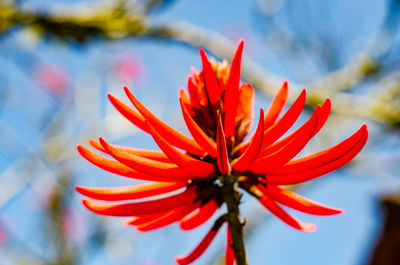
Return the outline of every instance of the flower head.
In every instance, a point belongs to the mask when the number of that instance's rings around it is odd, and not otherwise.
[[[341,210],[320,204],[281,187],[307,181],[328,173],[346,164],[358,153],[366,142],[368,133],[365,124],[350,137],[335,146],[312,155],[293,159],[323,126],[328,117],[331,105],[328,98],[322,106],[317,107],[311,117],[295,131],[283,137],[299,117],[305,103],[306,94],[305,89],[282,116],[281,113],[285,106],[288,92],[288,85],[285,81],[266,112],[260,109],[257,127],[248,141],[243,141],[248,134],[254,117],[253,107],[254,99],[254,91],[250,84],[240,82],[241,57],[244,43],[240,42],[231,64],[210,61],[203,50],[199,50],[203,68],[201,72],[193,70],[187,81],[187,89],[180,89],[179,96],[183,117],[192,137],[184,135],[163,122],[153,114],[125,87],[125,93],[136,110],[109,94],[110,100],[117,110],[136,126],[153,137],[161,151],[138,149],[113,145],[100,138],[99,141],[89,140],[90,145],[112,158],[97,154],[81,146],[77,146],[80,154],[92,163],[103,169],[122,176],[148,181],[149,183],[126,187],[100,188],[76,187],[79,192],[92,199],[110,201],[119,201],[149,198],[149,200],[138,202],[101,202],[83,199],[83,203],[89,210],[102,215],[130,217],[125,223],[133,226],[141,232],[159,228],[177,222],[185,230],[196,228],[206,222],[225,203],[229,207],[229,199],[226,191],[228,186],[232,188],[234,195],[238,187],[252,195],[274,215],[290,226],[305,232],[312,232],[317,227],[313,224],[303,223],[287,213],[281,205],[306,213],[316,215],[327,215],[340,214]],[[178,264],[189,264],[204,252],[224,222],[230,219],[225,215],[221,215],[200,243],[188,256],[175,258]],[[228,231],[227,248],[227,264],[233,264],[235,257],[232,247],[232,233]],[[235,196],[232,200],[238,204],[241,196]],[[155,199],[150,197],[163,194],[164,197]]]

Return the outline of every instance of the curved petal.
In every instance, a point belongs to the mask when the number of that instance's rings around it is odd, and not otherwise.
[[[193,176],[202,177],[208,177],[212,175],[215,171],[215,167],[213,164],[196,159],[189,156],[185,154],[183,154],[177,150],[160,136],[150,124],[148,124],[149,128],[154,139],[157,144],[164,153],[173,161],[180,167],[186,171]]]
[[[266,113],[266,115],[264,119],[264,128],[268,128],[274,123],[285,106],[287,100],[288,92],[288,84],[287,80],[284,80],[283,84],[278,92],[274,97]]]
[[[207,203],[194,211],[188,215],[181,219],[179,223],[181,228],[184,230],[190,230],[196,228],[204,223],[212,217],[212,216],[219,207],[219,205],[214,201],[216,200],[212,200]]]
[[[270,127],[268,128],[264,134],[262,148],[264,148],[275,142],[278,139],[293,125],[299,116],[303,108],[305,103],[306,93],[305,88],[296,100],[282,117],[277,121]]]
[[[130,226],[135,226],[145,224],[151,222],[151,221],[159,218],[174,210],[174,209],[165,211],[161,212],[158,212],[153,214],[143,215],[138,215],[130,218],[124,222],[125,225]]]
[[[83,157],[96,166],[102,169],[110,172],[116,174],[126,177],[142,180],[152,181],[169,182],[176,182],[177,180],[176,178],[166,177],[160,177],[156,175],[147,174],[133,169],[121,163],[104,157],[94,153],[87,149],[79,145],[77,147],[78,151],[81,155]]]
[[[203,49],[200,49],[200,53],[203,69],[203,73],[205,85],[205,91],[206,91],[209,98],[211,104],[213,104],[218,100],[219,96],[219,89],[217,77],[215,73],[209,60],[208,59],[206,54]]]
[[[106,142],[100,137],[100,142],[108,153],[114,157],[118,161],[124,164],[129,167],[142,172],[160,177],[173,178],[179,180],[190,179],[194,177],[187,172],[176,165],[164,162],[156,161],[134,155],[127,152],[114,147]]]
[[[235,171],[242,172],[246,171],[256,159],[260,150],[263,139],[264,125],[263,120],[264,122],[264,114],[263,109],[260,109],[260,116],[258,125],[255,133],[247,149],[240,157],[236,159],[232,162],[232,166]]]
[[[110,101],[113,105],[122,115],[139,128],[144,132],[148,132],[148,130],[145,124],[145,120],[142,115],[121,101],[115,97],[111,94],[107,94]]]
[[[194,108],[198,108],[197,109],[201,107],[200,102],[200,95],[198,95],[197,88],[195,85],[191,76],[190,75],[187,81],[187,87],[188,89],[191,102],[191,106]]]
[[[127,147],[124,146],[114,145],[117,148],[125,151],[134,155],[135,155],[147,158],[154,160],[171,163],[173,163],[173,161],[167,157],[164,153],[160,151],[143,149]],[[90,145],[98,150],[108,154],[107,152],[104,148],[99,142],[92,139],[89,139],[89,143]]]
[[[367,130],[366,125],[363,125],[358,131],[348,138],[340,143],[332,147],[312,155],[311,155],[294,160],[291,161],[281,167],[269,172],[269,175],[280,175],[293,174],[313,169],[314,168],[320,167],[326,164],[334,161],[341,157],[350,151],[364,136]]]
[[[117,187],[100,188],[84,187],[77,186],[76,190],[83,195],[93,199],[100,200],[114,201],[140,199],[153,196],[158,195],[177,190],[181,188],[187,186],[188,182],[165,183],[161,182],[155,183],[148,183],[131,186]]]
[[[175,260],[178,264],[183,265],[189,264],[191,263],[201,256],[208,247],[216,235],[221,226],[222,226],[223,222],[219,222],[217,221],[211,229],[202,240],[191,253],[185,256],[179,256],[175,257]]]
[[[266,196],[277,202],[296,210],[306,213],[316,215],[320,215],[322,216],[340,214],[344,212],[339,209],[327,206],[316,202],[302,196],[292,191],[283,189],[278,187],[274,185],[267,185],[267,189],[261,185],[257,185],[258,189]]]
[[[173,145],[177,147],[187,151],[193,154],[202,156],[204,152],[198,144],[192,139],[184,135],[168,125],[159,119],[140,103],[128,89],[128,88],[124,87],[125,92],[128,97],[138,110],[143,116],[157,131],[160,134],[166,139]]]
[[[235,121],[236,113],[239,101],[239,88],[241,65],[241,60],[243,49],[244,43],[242,39],[238,46],[232,61],[230,72],[227,82],[224,98],[224,113],[225,111],[224,129],[227,137],[235,137]]]
[[[217,145],[217,162],[219,170],[222,175],[228,174],[230,172],[231,168],[228,157],[226,141],[225,140],[225,136],[220,113],[218,113],[219,119],[217,131],[216,141]]]
[[[298,136],[301,132],[301,127],[296,130],[284,138],[267,147],[260,151],[259,156],[261,158],[273,153],[280,149],[287,144],[294,138]],[[326,121],[329,115],[331,107],[331,104],[329,99],[327,99],[324,104],[320,107],[321,106],[317,106],[312,116],[318,114],[318,121],[315,129],[310,139],[317,134]]]
[[[306,223],[302,222],[295,218],[290,215],[284,210],[276,203],[268,197],[264,196],[264,197],[258,199],[261,204],[265,207],[273,214],[281,220],[290,226],[296,229],[300,230],[304,232],[314,232],[316,229],[316,225],[311,223]]]
[[[230,230],[229,227],[229,225],[227,225],[227,233],[226,246],[225,261],[226,265],[234,265],[235,259],[235,254],[231,246],[233,243]]]
[[[186,124],[191,134],[195,140],[205,151],[211,155],[211,156],[216,157],[216,143],[211,139],[206,134],[193,119],[190,115],[187,109],[181,100],[181,107],[183,116]]]
[[[251,166],[249,170],[253,173],[263,175],[267,175],[271,170],[279,167],[286,163],[300,152],[308,142],[314,130],[315,130],[318,119],[318,115],[315,115],[302,127],[299,133],[298,137],[294,138],[285,146],[281,149],[274,153],[266,157],[256,160]]]
[[[167,211],[171,209],[190,204],[193,204],[197,194],[194,190],[187,190],[182,193],[174,195],[164,198],[150,201],[130,203],[106,203],[83,199],[82,202],[85,206],[87,208],[91,211],[98,214],[110,216],[129,216],[144,215]]]
[[[198,81],[195,80],[199,80],[199,77],[197,73],[194,69],[192,69],[193,75],[192,77],[189,77],[187,86],[190,94],[191,98],[193,97],[192,101],[194,105],[193,106],[193,107],[197,106],[199,109],[202,106],[207,106],[208,104],[207,96],[206,96],[204,88],[204,85],[201,81],[201,85]],[[195,99],[199,100],[195,104]],[[196,105],[199,103],[199,106]]]
[[[177,221],[187,214],[194,210],[196,208],[197,208],[200,203],[198,201],[197,203],[183,206],[175,209],[162,216],[147,223],[141,224],[136,226],[136,230],[144,232],[144,231],[148,231],[160,228],[171,224]]]
[[[362,139],[348,152],[339,158],[322,166],[305,171],[293,174],[282,175],[274,176],[267,176],[267,183],[278,185],[289,185],[301,183],[323,175],[328,173],[341,167],[350,161],[361,150],[365,143],[368,137],[368,131],[366,131]]]

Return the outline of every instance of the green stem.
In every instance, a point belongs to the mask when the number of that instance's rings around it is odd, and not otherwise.
[[[229,175],[224,177],[224,180],[222,188],[225,203],[227,207],[228,212],[226,216],[228,223],[232,239],[232,244],[231,246],[235,254],[236,260],[236,265],[248,265],[247,261],[246,256],[244,244],[243,229],[244,223],[241,222],[239,208],[240,200],[242,196],[236,189],[235,184],[236,180],[236,176]]]

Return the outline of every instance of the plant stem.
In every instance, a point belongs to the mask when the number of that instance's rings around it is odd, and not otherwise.
[[[232,244],[231,246],[235,254],[236,260],[236,265],[248,265],[247,261],[246,256],[244,244],[243,229],[244,223],[241,222],[240,217],[239,206],[242,195],[237,191],[235,186],[236,178],[235,176],[230,175],[225,177],[225,180],[222,187],[223,194],[225,203],[227,207],[227,219],[232,239]]]

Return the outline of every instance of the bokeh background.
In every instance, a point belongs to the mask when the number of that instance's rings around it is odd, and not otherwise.
[[[400,264],[400,178],[400,0],[296,0],[201,0],[123,0],[119,1],[17,0],[0,0],[0,265],[26,264],[99,265],[124,264],[155,265],[174,264],[172,256],[189,252],[200,240],[213,223],[209,221],[196,231],[182,232],[176,224],[150,233],[140,233],[122,224],[123,219],[98,216],[87,211],[80,203],[81,196],[74,191],[74,186],[108,186],[131,185],[139,182],[107,173],[93,166],[77,155],[76,144],[87,145],[87,139],[101,136],[113,143],[146,148],[157,148],[150,137],[140,132],[117,112],[106,99],[109,92],[126,101],[121,87],[129,86],[142,102],[168,123],[186,133],[177,98],[178,88],[185,85],[191,66],[201,69],[198,47],[206,49],[214,58],[229,60],[239,39],[245,39],[243,78],[257,88],[256,107],[267,108],[271,98],[285,78],[289,80],[291,99],[295,98],[303,86],[308,90],[307,107],[300,118],[304,121],[315,106],[329,96],[333,104],[332,113],[325,127],[302,153],[308,154],[333,145],[349,136],[364,123],[368,125],[370,136],[366,146],[353,162],[342,169],[302,186],[294,187],[299,193],[323,203],[345,209],[344,215],[324,218],[295,213],[302,220],[318,223],[318,230],[310,235],[295,231],[270,215],[253,199],[245,196],[241,209],[247,219],[246,244],[250,264],[293,265],[357,265]],[[221,232],[208,250],[195,264],[222,264],[225,233]]]

